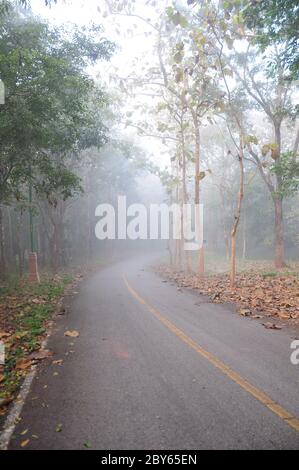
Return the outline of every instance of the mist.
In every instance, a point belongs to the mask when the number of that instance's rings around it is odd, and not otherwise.
[[[61,366],[72,353],[61,345],[66,338],[78,339],[82,381],[72,364],[66,365],[66,373],[48,396],[36,386],[44,404],[49,401],[59,417],[57,424],[46,408],[35,413],[26,401],[24,419],[32,437],[24,439],[19,428],[15,441],[6,430],[0,438],[0,448],[63,449],[81,448],[116,449],[298,448],[298,383],[289,349],[296,350],[299,322],[298,284],[299,268],[299,111],[298,1],[228,0],[92,0],[85,2],[78,0],[4,0],[0,2],[0,343],[6,355],[0,366],[0,425],[9,430],[9,414],[25,377],[38,362],[58,354],[44,370],[46,383],[50,366]],[[74,411],[73,387],[84,396],[79,418]],[[65,407],[69,416],[54,401],[66,389]],[[237,386],[254,402],[251,414],[243,396],[238,396]],[[121,418],[118,431],[114,413],[119,406]],[[228,425],[234,419],[239,424],[238,433]],[[283,330],[275,343],[272,330]],[[70,426],[65,441],[63,420]],[[49,332],[50,320],[55,322],[53,337]],[[50,422],[54,436],[41,422]],[[201,362],[214,369],[207,373]],[[226,377],[221,386],[217,373]],[[224,397],[216,395],[223,385]],[[42,345],[49,338],[49,351]],[[79,428],[86,434],[82,443]]]

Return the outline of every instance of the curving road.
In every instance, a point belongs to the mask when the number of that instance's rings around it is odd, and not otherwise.
[[[210,303],[191,292],[180,290],[169,282],[164,282],[149,267],[153,259],[142,257],[102,269],[81,284],[79,291],[70,301],[65,315],[58,318],[48,346],[55,354],[54,360],[64,359],[62,366],[52,364],[52,359],[40,366],[22,411],[22,420],[16,425],[9,449],[19,449],[22,441],[29,439],[26,449],[79,449],[90,446],[94,449],[299,449],[299,420],[299,367],[290,363],[290,344],[295,332],[266,330],[258,321],[234,315],[229,307]],[[64,337],[65,330],[77,330],[81,336],[73,339]]]

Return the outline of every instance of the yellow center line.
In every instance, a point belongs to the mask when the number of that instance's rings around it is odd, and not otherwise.
[[[125,275],[122,277],[128,290],[135,299],[141,304],[146,306],[149,311],[163,324],[173,333],[199,354],[206,359],[218,369],[245,390],[252,396],[279,417],[286,423],[299,432],[299,419],[293,415],[262,391],[251,384],[247,380],[237,373],[211,353],[207,351],[170,321],[161,314],[159,310],[151,305],[134,290],[129,283]]]

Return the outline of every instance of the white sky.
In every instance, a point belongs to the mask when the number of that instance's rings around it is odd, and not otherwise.
[[[49,8],[45,6],[43,0],[31,0],[31,6],[34,13],[39,15],[58,25],[69,23],[73,23],[80,26],[87,25],[92,22],[103,26],[104,30],[104,36],[113,41],[117,44],[117,50],[114,55],[109,64],[101,62],[88,71],[94,76],[98,76],[101,81],[108,82],[110,73],[114,73],[114,67],[118,69],[119,74],[124,77],[132,73],[134,60],[140,68],[142,63],[154,61],[154,57],[152,53],[154,41],[151,35],[145,37],[143,32],[151,30],[144,23],[138,19],[118,16],[107,15],[108,10],[105,0],[59,0],[57,5],[54,5]],[[152,160],[163,167],[169,164],[169,157],[164,154],[166,148],[156,139],[141,137],[137,136],[135,130],[131,130],[124,131],[130,136],[133,136],[138,144],[146,149],[152,157]],[[138,10],[143,16],[148,14],[152,18],[153,10],[145,6],[145,0],[138,0]],[[170,2],[167,0],[160,0],[159,7],[165,9]],[[132,38],[128,33],[128,29],[133,29],[133,34]],[[110,82],[110,86],[115,86]]]

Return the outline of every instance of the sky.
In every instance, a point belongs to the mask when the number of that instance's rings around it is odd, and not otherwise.
[[[104,36],[116,43],[117,47],[116,51],[110,62],[106,64],[102,62],[88,70],[89,73],[100,81],[106,83],[112,88],[116,85],[110,81],[108,76],[117,74],[123,77],[127,77],[134,69],[134,63],[138,65],[139,70],[142,65],[155,60],[153,53],[154,40],[150,33],[145,37],[145,31],[150,32],[146,24],[138,19],[119,16],[110,15],[105,0],[61,0],[49,8],[45,6],[43,1],[39,0],[31,0],[31,7],[34,13],[48,20],[52,23],[59,25],[67,23],[73,23],[80,26],[87,25],[92,22],[103,25],[104,31]],[[135,129],[127,128],[124,132],[129,136],[134,138],[150,155],[151,159],[155,164],[159,164],[163,168],[169,164],[169,156],[165,154],[165,147],[156,139],[148,138],[137,136]],[[143,16],[148,16],[152,18],[153,10],[145,6],[145,0],[138,0],[138,4],[137,11]],[[164,8],[169,4],[168,0],[159,1],[159,7]],[[136,103],[128,101],[127,105],[129,110]],[[143,101],[146,102],[147,98],[143,97]]]

